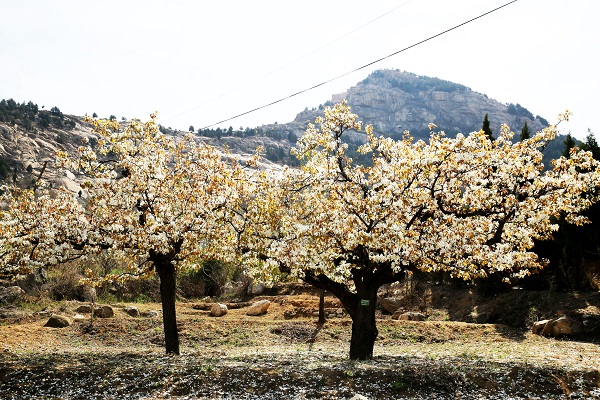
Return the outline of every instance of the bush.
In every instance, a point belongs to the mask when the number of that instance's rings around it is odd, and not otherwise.
[[[183,272],[178,275],[178,286],[183,296],[189,298],[195,298],[207,296],[220,296],[224,285],[228,282],[239,278],[241,274],[241,270],[239,266],[229,264],[216,260],[206,260],[197,264],[196,268]]]
[[[55,300],[69,300],[90,301],[95,298],[95,290],[88,285],[84,285],[80,281],[83,277],[80,267],[74,263],[68,263],[55,266],[48,274],[48,282],[44,287],[49,297]]]

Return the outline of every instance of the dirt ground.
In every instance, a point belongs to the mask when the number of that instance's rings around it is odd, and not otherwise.
[[[421,322],[391,320],[389,315],[378,315],[379,334],[373,360],[360,362],[347,360],[352,320],[342,312],[336,299],[327,296],[326,308],[330,317],[324,325],[316,324],[317,295],[305,294],[266,296],[254,298],[272,301],[267,314],[256,317],[246,316],[244,307],[231,308],[225,317],[215,318],[209,315],[208,302],[179,302],[177,307],[182,356],[164,355],[160,303],[133,304],[142,311],[158,311],[159,318],[131,317],[125,313],[123,303],[111,304],[115,310],[114,318],[96,319],[90,324],[89,314],[69,327],[59,329],[43,327],[52,312],[73,318],[80,303],[72,301],[23,304],[18,308],[5,308],[0,324],[0,399],[87,399],[91,398],[146,399],[180,398],[193,399],[303,399],[307,398],[348,399],[361,395],[368,399],[509,399],[585,399],[600,398],[600,348],[595,341],[549,339],[531,334],[530,330],[501,324],[477,324],[450,320],[451,313],[469,314],[475,312],[468,307],[461,310],[434,307],[437,294],[428,294],[426,309],[429,320]],[[578,304],[582,310],[593,311],[596,304],[588,299]],[[566,300],[546,301],[552,307],[566,306]],[[468,303],[454,292],[455,302]],[[488,306],[485,312],[493,314],[494,307]],[[495,301],[502,306],[504,300],[500,298]]]

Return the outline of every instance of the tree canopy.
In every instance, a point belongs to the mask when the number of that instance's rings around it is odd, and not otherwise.
[[[555,159],[553,170],[544,171],[541,150],[558,132],[554,125],[520,142],[512,143],[513,134],[505,125],[494,142],[482,131],[450,138],[433,131],[428,141],[414,140],[408,135],[401,140],[375,136],[371,125],[365,128],[366,142],[357,149],[362,156],[370,156],[372,163],[356,163],[342,139],[346,131],[360,131],[363,125],[344,102],[330,108],[300,137],[293,152],[302,160],[302,167],[249,172],[225,152],[195,141],[191,133],[180,139],[162,134],[153,116],[146,124],[134,119],[123,127],[115,121],[88,119],[101,138],[95,147],[83,145],[75,157],[59,152],[61,167],[82,177],[81,196],[63,189],[50,189],[40,180],[33,191],[5,188],[2,200],[5,205],[0,220],[1,273],[7,275],[107,251],[127,262],[124,272],[100,277],[88,271],[88,283],[154,274],[159,276],[167,352],[180,353],[175,310],[175,274],[178,269],[193,268],[201,259],[241,260],[249,272],[265,281],[297,277],[338,297],[353,320],[350,358],[372,358],[377,331],[374,314],[380,285],[401,280],[408,271],[446,271],[457,278],[472,279],[500,273],[507,279],[523,277],[545,265],[532,250],[535,241],[550,238],[560,217],[578,225],[587,221],[580,213],[597,200],[600,172],[591,152],[573,149],[568,158]]]
[[[524,276],[544,265],[531,250],[534,239],[548,238],[556,228],[552,218],[565,214],[571,222],[582,223],[586,220],[578,214],[596,199],[586,195],[597,187],[600,181],[597,164],[588,152],[577,152],[568,160],[561,158],[555,162],[554,170],[543,172],[541,147],[555,136],[557,127],[551,127],[521,142],[512,144],[512,134],[505,125],[498,138],[492,142],[483,131],[451,139],[440,133],[433,133],[429,141],[414,141],[409,137],[399,141],[374,136],[370,125],[365,128],[367,141],[359,150],[372,156],[372,166],[357,165],[346,154],[347,145],[340,140],[345,131],[361,129],[361,124],[348,106],[343,103],[325,110],[325,117],[316,121],[299,140],[295,152],[306,162],[301,169],[289,169],[280,177],[269,177],[272,189],[257,191],[249,218],[254,220],[258,230],[250,247],[256,258],[256,274],[266,276],[285,274],[298,277],[337,296],[353,319],[353,333],[350,351],[351,358],[370,358],[377,333],[374,316],[377,290],[381,285],[402,279],[407,271],[448,271],[454,276],[469,280],[501,271],[508,279]]]
[[[40,183],[36,192],[8,190],[2,199],[11,206],[3,213],[0,225],[1,245],[4,250],[2,268],[5,273],[21,272],[29,268],[83,257],[106,250],[126,261],[126,269],[120,273],[107,276],[94,276],[88,270],[88,282],[92,283],[158,274],[160,279],[167,352],[179,353],[175,314],[175,270],[183,268],[194,268],[196,262],[204,258],[223,259],[234,256],[235,233],[227,222],[240,199],[238,192],[244,184],[244,172],[238,163],[213,147],[194,142],[190,134],[180,141],[163,135],[153,118],[145,124],[133,119],[124,129],[114,120],[88,120],[101,137],[96,149],[82,145],[76,158],[59,151],[59,160],[64,169],[81,175],[83,192],[81,197],[62,189],[53,191]]]

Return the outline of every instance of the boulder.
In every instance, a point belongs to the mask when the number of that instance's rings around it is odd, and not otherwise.
[[[132,317],[140,317],[140,311],[137,307],[133,306],[128,306],[123,309],[123,310],[125,313]]]
[[[142,317],[149,318],[158,318],[159,315],[157,311],[153,310],[151,310],[149,311],[143,312],[140,314]]]
[[[392,298],[388,297],[389,298],[383,298],[380,303],[383,308],[384,309],[390,313],[393,314],[401,307],[401,302],[400,300],[396,298]]]
[[[245,291],[247,285],[243,282],[238,281],[236,282],[230,281],[225,284],[222,289],[221,293],[223,297],[228,298],[241,298]]]
[[[97,300],[97,296],[96,289],[86,284],[81,284],[76,287],[75,294],[75,298],[80,301],[90,302],[94,302]]]
[[[570,318],[566,316],[562,316],[559,318],[549,319],[536,322],[533,326],[532,333],[550,337],[559,338],[567,336],[572,336],[581,334],[584,332],[585,324],[578,320]]]
[[[211,308],[211,310],[210,315],[214,317],[219,317],[223,316],[227,314],[228,310],[227,306],[225,304],[215,303]]]
[[[21,287],[17,286],[12,286],[8,287],[0,287],[0,304],[5,303],[5,304],[9,303],[13,303],[21,299],[25,295],[25,291]]]
[[[94,316],[98,317],[99,318],[111,318],[114,316],[114,312],[113,308],[107,305],[102,306],[94,309]]]
[[[270,301],[268,300],[262,300],[252,304],[248,309],[246,313],[246,315],[251,316],[258,316],[266,313],[270,305]]]
[[[543,331],[546,326],[550,320],[546,319],[544,320],[538,321],[533,324],[532,331],[533,334],[538,334],[538,335],[542,334]]]
[[[583,331],[583,326],[581,322],[567,317],[563,316],[554,321],[552,328],[552,337],[559,338],[565,336],[571,336],[581,334]]]
[[[247,294],[251,296],[255,296],[263,294],[266,288],[266,286],[262,283],[254,283],[250,285],[249,285],[247,290]]]
[[[398,320],[415,321],[423,321],[427,318],[424,314],[417,312],[405,312],[397,311],[392,317],[392,319]]]
[[[71,321],[67,318],[63,316],[59,315],[52,315],[49,319],[44,326],[44,327],[57,328],[62,328],[67,327],[71,325]]]
[[[75,311],[78,313],[91,313],[92,307],[92,306],[88,304],[83,304],[85,305],[80,305]]]

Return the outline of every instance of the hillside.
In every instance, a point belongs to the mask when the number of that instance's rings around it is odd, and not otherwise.
[[[346,99],[365,124],[373,124],[376,134],[400,138],[406,129],[413,137],[426,139],[429,134],[428,124],[432,122],[451,136],[459,132],[467,133],[480,129],[484,116],[488,113],[493,132],[497,135],[501,123],[506,123],[518,134],[526,121],[532,133],[548,125],[544,118],[534,115],[519,104],[503,104],[460,84],[397,70],[378,70],[343,93],[335,95],[321,106],[299,112],[293,121],[283,124],[271,124],[253,128],[221,130],[221,128],[198,130],[198,138],[214,146],[225,148],[241,157],[254,153],[259,145],[265,149],[265,165],[281,164],[298,165],[298,161],[290,154],[290,149],[306,129],[308,123],[323,114],[324,106]],[[69,186],[73,190],[79,190],[69,177],[57,176],[52,167],[56,149],[74,153],[84,137],[93,137],[90,127],[84,123],[82,117],[62,114],[56,106],[49,111],[41,109],[32,102],[20,104],[11,99],[0,101],[0,178],[6,182],[17,182],[26,188],[41,173],[45,163],[44,178],[53,184]],[[562,153],[564,137],[559,137],[545,149],[545,165]],[[351,153],[362,141],[362,136],[349,134],[348,139]],[[162,128],[163,132],[178,136],[183,132]]]
[[[15,183],[22,187],[30,187],[40,176],[54,186],[65,186],[75,191],[79,189],[72,177],[58,176],[54,165],[56,152],[60,150],[73,154],[82,143],[82,138],[87,137],[93,141],[95,136],[84,122],[82,117],[65,115],[55,106],[49,111],[41,110],[33,102],[18,104],[13,99],[0,101],[0,179],[6,182]]]
[[[279,141],[268,155],[272,161],[290,162],[288,157],[276,157],[277,146],[284,147],[286,154],[289,150],[290,138],[300,137],[305,130],[309,122],[314,122],[318,116],[322,116],[324,107],[346,99],[348,103],[365,124],[372,124],[377,135],[391,136],[399,140],[407,129],[415,139],[427,139],[429,135],[428,123],[434,123],[447,134],[452,136],[459,132],[468,133],[481,129],[484,116],[488,114],[494,134],[498,134],[501,124],[506,123],[518,135],[524,124],[528,124],[530,132],[536,132],[548,126],[548,121],[539,115],[535,116],[528,110],[519,104],[504,104],[472,90],[460,84],[397,70],[378,70],[343,93],[333,95],[331,99],[318,107],[300,112],[293,121],[283,124],[271,124],[241,131],[230,130],[227,135],[216,130],[201,131],[202,135],[225,138],[231,136],[248,137],[257,135],[271,137]],[[545,149],[545,163],[549,166],[550,160],[559,157],[563,149],[564,137],[559,137]],[[360,135],[351,135],[347,138],[351,150],[363,141]]]
[[[405,130],[410,131],[411,135],[417,138],[426,138],[429,134],[428,123],[434,123],[448,134],[467,133],[481,129],[481,125],[485,114],[489,114],[492,129],[497,134],[502,123],[508,124],[515,132],[519,132],[526,121],[531,131],[537,131],[548,125],[547,121],[539,116],[535,116],[525,108],[518,104],[504,104],[489,98],[484,94],[478,93],[460,84],[397,70],[378,70],[345,92],[332,96],[331,102],[338,102],[345,98],[365,124],[372,124],[378,133],[400,137]],[[297,115],[294,122],[305,123],[312,120],[319,114],[319,110],[307,110]]]

